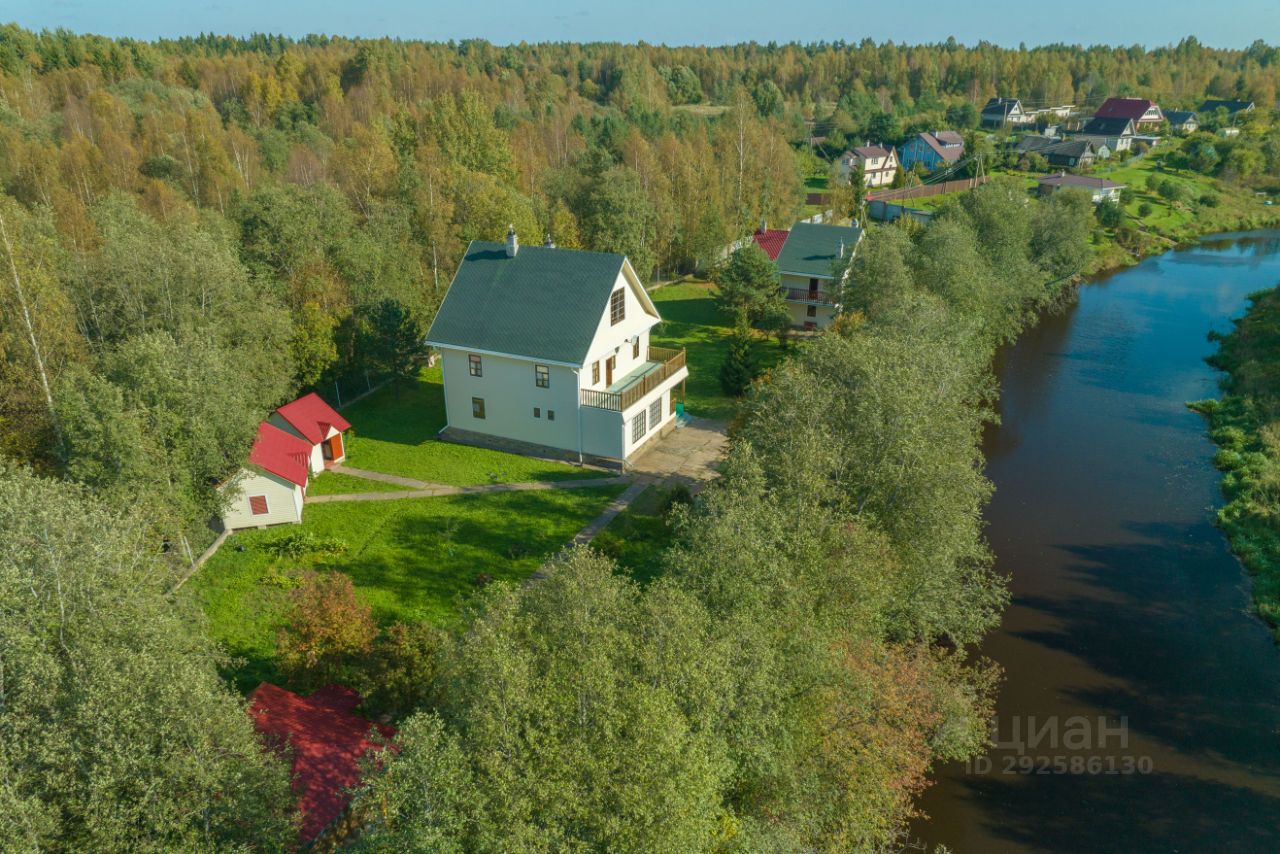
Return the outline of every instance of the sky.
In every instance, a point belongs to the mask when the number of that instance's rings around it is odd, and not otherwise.
[[[968,45],[984,39],[1005,46],[1064,43],[1162,46],[1193,33],[1202,43],[1217,47],[1245,47],[1256,39],[1280,44],[1280,0],[1147,0],[1082,0],[1054,7],[1018,0],[916,0],[904,3],[863,0],[636,0],[624,3],[605,0],[344,0],[0,0],[0,22],[12,21],[31,29],[63,27],[73,31],[150,39],[210,32],[235,35],[266,32],[295,36],[318,33],[353,36],[389,36],[440,41],[480,37],[499,44],[546,41],[642,41],[672,45],[717,45],[750,41],[888,41],[915,43],[942,41],[951,36]]]

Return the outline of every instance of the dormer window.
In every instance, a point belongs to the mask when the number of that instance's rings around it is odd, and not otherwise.
[[[622,321],[625,317],[625,296],[624,289],[620,288],[612,293],[610,299],[610,311],[611,325],[615,325]]]

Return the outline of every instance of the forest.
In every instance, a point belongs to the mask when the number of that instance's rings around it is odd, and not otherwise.
[[[819,120],[832,141],[971,122],[987,97],[1012,91],[1031,101],[1095,102],[1108,94],[1138,94],[1186,104],[1208,95],[1275,101],[1280,53],[1260,43],[1244,51],[1209,50],[1190,38],[1169,49],[872,44],[746,45],[712,49],[603,44],[513,45],[211,36],[151,43],[0,27],[0,647],[0,848],[65,850],[289,850],[297,836],[286,766],[257,742],[242,700],[220,676],[227,655],[208,639],[200,613],[169,593],[175,576],[207,542],[219,483],[241,463],[262,414],[302,390],[415,370],[415,351],[468,240],[548,234],[560,247],[623,251],[650,280],[708,267],[721,248],[765,222],[789,226],[804,203],[804,179],[827,168],[803,143]],[[585,548],[560,554],[537,585],[486,587],[455,625],[401,642],[385,676],[400,685],[398,754],[372,772],[353,809],[352,851],[838,851],[882,849],[905,824],[934,764],[981,752],[998,671],[969,650],[998,621],[1006,596],[982,536],[981,428],[994,417],[990,357],[1042,311],[1071,296],[1070,278],[1087,264],[1096,217],[1084,195],[1029,199],[1019,183],[998,180],[942,208],[930,226],[874,229],[855,258],[846,317],[750,387],[722,478],[689,506],[674,508],[666,574],[641,586]]]

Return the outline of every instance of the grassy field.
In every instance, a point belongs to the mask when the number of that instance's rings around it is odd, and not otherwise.
[[[689,371],[686,396],[686,411],[693,415],[720,420],[730,420],[736,413],[737,401],[725,395],[720,385],[719,375],[732,329],[732,321],[716,304],[713,298],[713,286],[706,282],[696,281],[662,287],[651,294],[664,321],[651,336],[655,346],[686,348]],[[756,353],[758,363],[763,370],[772,367],[784,356],[784,352],[775,342],[767,341],[761,334]]]
[[[606,476],[598,471],[440,441],[435,436],[446,424],[440,368],[424,370],[414,382],[385,387],[342,411],[353,426],[346,439],[347,466],[457,486],[466,486],[497,482],[552,481]],[[312,494],[335,494],[379,490],[366,485],[372,482],[340,477],[327,482],[333,472],[317,478]]]
[[[268,547],[271,542],[296,533],[300,528],[289,526],[236,533],[185,586],[182,593],[194,597],[209,618],[213,635],[236,657],[243,660],[232,675],[240,689],[252,689],[259,681],[276,679],[274,637],[286,599],[300,569],[340,570],[352,577],[359,596],[371,605],[379,623],[427,620],[444,624],[453,618],[460,603],[473,593],[477,576],[484,572],[496,580],[519,581],[530,575],[625,488],[617,485],[576,489],[512,492],[420,499],[309,505],[302,530],[319,537],[337,539],[345,549],[339,554],[311,554],[296,558],[277,557]]]
[[[661,556],[671,540],[671,530],[666,523],[671,490],[651,485],[592,540],[592,547],[615,559],[621,568],[638,581],[647,582],[661,575],[665,571]]]
[[[405,487],[332,471],[328,471],[311,479],[307,491],[307,496],[350,494],[369,492],[383,492],[403,490]]]

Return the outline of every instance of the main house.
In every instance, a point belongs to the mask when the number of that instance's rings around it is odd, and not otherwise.
[[[513,228],[504,243],[474,241],[469,245],[428,334],[427,343],[441,351],[447,424],[440,435],[460,441],[502,444],[520,450],[627,464],[647,442],[675,427],[676,404],[688,375],[684,351],[650,346],[650,330],[662,320],[627,257],[619,254],[558,249],[551,245],[522,247]]]
[[[1130,149],[1136,135],[1135,124],[1132,119],[1098,117],[1094,116],[1074,138],[1091,141],[1096,146],[1105,146],[1112,152],[1126,151]]]
[[[1035,117],[1024,109],[1019,99],[1013,98],[993,97],[984,106],[981,112],[981,124],[986,127],[998,128],[1008,126],[1021,127],[1035,123]]]
[[[1160,107],[1154,102],[1148,99],[1112,97],[1105,100],[1095,113],[1094,118],[1113,119],[1127,119],[1133,121],[1136,132],[1145,132],[1158,129],[1166,121]]]
[[[900,152],[900,158],[903,169],[911,169],[918,165],[931,172],[958,162],[965,152],[963,138],[953,131],[920,132],[903,145]]]
[[[863,235],[861,228],[808,223],[793,225],[775,258],[780,274],[782,294],[787,306],[793,326],[806,329],[821,329],[830,324],[838,310],[838,290],[843,281],[837,281],[835,269],[838,260],[854,255]],[[842,275],[848,276],[847,266]]]
[[[847,180],[856,166],[863,170],[865,187],[885,187],[893,182],[899,165],[896,151],[892,146],[872,145],[868,143],[845,152],[839,160],[839,175]]]

